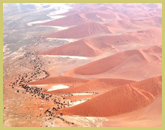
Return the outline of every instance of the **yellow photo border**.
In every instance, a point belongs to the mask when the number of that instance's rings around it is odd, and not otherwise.
[[[48,129],[44,127],[7,127],[3,127],[3,3],[162,3],[162,12],[164,12],[165,12],[165,8],[164,11],[163,10],[163,6],[165,6],[165,0],[85,0],[81,1],[73,0],[0,0],[0,31],[1,29],[0,38],[1,42],[0,47],[0,85],[0,128],[1,130],[3,129],[7,130],[12,129],[16,130],[19,129],[29,130],[30,129]],[[164,103],[165,97],[165,89],[163,88],[165,84],[165,80],[164,77],[165,73],[165,69],[162,67],[162,127],[132,127],[134,128],[128,127],[115,127],[109,128],[111,127],[107,127],[95,128],[97,129],[113,129],[117,130],[124,129],[135,129],[133,130],[142,129],[148,130],[150,129],[163,130],[161,129],[165,130],[165,101]],[[164,52],[165,45],[162,44],[162,56],[163,60],[162,65],[163,66],[165,66],[164,55],[165,57],[165,50]],[[165,13],[162,13],[162,24],[164,24],[161,26],[165,26],[165,17]],[[56,127],[58,128],[47,128],[49,129],[67,129],[69,128],[67,127]],[[162,37],[163,42],[165,41],[165,37]],[[94,128],[90,127],[86,129],[94,129]],[[77,129],[72,127],[71,127],[69,129]],[[77,128],[80,129],[84,129],[83,127],[81,128]],[[164,31],[163,29],[163,33],[165,34]]]

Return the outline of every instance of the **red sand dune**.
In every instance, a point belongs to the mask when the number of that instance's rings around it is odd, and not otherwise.
[[[130,80],[118,79],[110,79],[106,78],[108,79],[100,79],[92,80],[82,84],[72,87],[69,88],[64,90],[65,89],[61,90],[57,90],[49,92],[50,93],[64,93],[62,94],[67,93],[79,93],[83,92],[81,93],[86,92],[98,92],[98,93],[107,91],[119,86],[134,82],[135,81]]]
[[[83,6],[82,4],[77,6],[74,6],[75,12],[84,13],[93,13],[93,12],[99,15],[99,13],[104,13],[100,16],[102,16],[102,18],[109,19],[120,18],[118,19],[133,18],[140,18],[156,16],[160,14],[162,12],[157,10],[160,10],[157,8],[152,12],[146,11],[151,7],[144,6],[144,4],[135,5],[131,3],[130,3],[127,5],[118,3],[111,5],[113,4],[110,4],[106,3],[106,5],[99,3],[100,4],[96,3],[98,4],[93,4],[89,6],[87,5],[85,5]],[[70,11],[70,13],[66,13],[66,14],[75,13],[71,11]],[[83,8],[84,6],[86,7],[84,8]]]
[[[92,43],[99,43],[97,42],[101,43],[113,45],[120,45],[136,43],[141,44],[161,44],[162,42],[162,29],[156,28],[152,29],[150,29],[138,31],[133,32],[125,33],[118,35],[102,36],[95,38],[90,39]]]
[[[106,50],[111,50],[115,51],[115,50],[111,45],[107,45],[103,43],[91,43],[90,41],[86,40],[82,40],[74,42],[73,42],[62,46],[53,48],[49,50],[42,52],[38,53],[41,55],[62,55],[79,56],[84,56],[89,57],[96,56],[102,53]]]
[[[81,14],[81,15],[88,19],[92,20],[93,21],[100,21],[100,22],[104,21],[108,19],[114,19],[116,17],[113,11],[109,11],[111,10],[104,12],[106,11],[97,10],[95,11],[84,13]]]
[[[150,30],[146,30],[140,31],[127,33],[119,35],[103,36],[95,38],[86,39],[70,43],[69,44],[58,47],[53,48],[49,50],[42,52],[38,53],[40,54],[47,55],[63,55],[80,56],[88,56],[86,57],[96,56],[100,54],[101,54],[107,50],[110,51],[116,51],[115,48],[114,48],[115,46],[128,44],[134,43],[143,44],[157,44],[162,43],[162,30],[160,29],[148,29]]]
[[[151,29],[143,30],[132,33],[130,33],[134,36],[140,37],[138,38],[140,39],[142,43],[148,43],[146,42],[153,44],[162,44],[162,29],[160,28],[155,28]]]
[[[88,21],[88,20],[83,18],[78,14],[71,14],[73,15],[69,15],[65,17],[51,21],[39,24],[39,25],[43,25],[46,26],[44,25],[49,26],[71,26],[81,24]]]
[[[53,33],[50,34],[45,37],[48,38],[70,38],[74,39],[74,38],[78,39],[76,38],[81,38],[93,35],[100,33],[111,33],[106,26],[102,25],[98,23],[92,22],[88,23],[86,23],[72,27],[68,29],[60,31]]]
[[[121,115],[108,117],[108,121],[107,119],[104,123],[103,121],[103,126],[112,127],[162,127],[162,95],[158,95],[153,102],[145,107],[128,113],[122,114]]]
[[[123,30],[121,29],[132,29],[137,28],[137,25],[132,24],[128,18],[128,20],[126,19],[124,20],[117,20],[109,22],[104,24],[105,25],[111,28],[109,29],[113,29],[112,28]]]
[[[33,85],[48,84],[64,84],[62,83],[67,84],[69,83],[70,84],[75,84],[84,83],[88,81],[89,80],[77,78],[64,76],[60,76],[58,77],[52,77],[41,80],[40,80],[33,82],[29,83],[29,85]]]
[[[107,19],[114,19],[116,16],[114,12],[105,6],[95,5],[91,6],[91,5],[85,8],[83,8],[82,4],[79,6],[74,7],[74,9],[69,11],[70,12],[67,12],[63,14],[61,14],[67,16],[67,18],[71,17],[72,19],[74,15],[81,15],[79,16],[83,18],[87,21],[97,21],[101,22]],[[95,7],[98,6],[97,8]]]
[[[156,62],[162,62],[162,46],[158,45],[154,45],[156,46],[149,47],[151,48],[143,49],[143,51],[141,51],[145,56],[146,57],[147,57],[149,61]]]
[[[118,87],[115,89],[111,90],[96,97],[79,105],[75,106],[71,107],[73,108],[67,108],[60,111],[64,114],[71,115],[91,116],[99,116],[104,117],[116,115],[133,111],[144,107],[148,105],[154,101],[155,97],[156,97],[161,94],[162,90],[162,86],[161,82],[162,80],[162,76],[158,76],[160,77],[156,77],[152,78],[142,81],[134,83],[120,87]]]
[[[97,12],[91,12],[87,13],[81,13],[81,16],[84,17],[89,20],[97,22],[103,22],[103,19],[99,16]]]
[[[133,83],[130,85],[138,89],[141,89],[141,91],[144,91],[151,95],[153,98],[159,95],[159,94],[163,94],[161,93],[162,91],[162,76],[158,76],[158,77],[151,78],[146,80],[141,81],[137,83]]]
[[[80,41],[78,41],[68,44],[58,47],[53,48],[49,50],[42,52],[41,52],[38,54],[45,55],[63,55],[78,56],[95,56],[99,54],[99,52],[97,52],[91,48],[82,40]]]
[[[75,75],[91,76],[96,78],[98,76],[116,78],[120,78],[124,77],[128,79],[137,80],[141,80],[155,76],[160,75],[162,66],[161,65],[162,59],[161,61],[162,53],[162,47],[158,46],[154,46],[152,47],[147,49],[139,50],[131,50],[118,53],[113,55],[90,63],[74,69],[70,71],[65,74],[66,76]]]
[[[86,21],[90,21],[101,22],[105,21],[105,19],[110,19],[115,18],[115,16],[113,12],[111,11],[112,12],[107,11],[109,12],[97,11],[89,11],[89,13],[86,9],[85,11],[81,10],[82,11],[76,11],[80,13],[77,13],[83,18],[88,20]],[[69,12],[72,13],[73,15],[73,12]]]
[[[136,21],[136,19],[132,19],[131,22],[132,23],[135,25],[142,26],[142,27],[149,26],[151,27],[152,25],[152,29],[154,27],[162,27],[162,18],[158,16],[154,16],[154,17],[145,18],[141,19],[137,19]]]
[[[109,70],[115,68],[113,67],[119,66],[119,65],[124,63],[127,62],[127,61],[132,59],[132,62],[136,62],[135,61],[140,63],[141,62],[147,62],[148,60],[149,55],[150,56],[148,52],[147,53],[145,48],[145,51],[137,50],[130,50],[118,53],[114,55],[98,60],[88,64],[75,69],[74,68],[74,73],[84,75],[91,75],[96,74],[103,73]],[[159,48],[160,48],[160,53],[159,53],[161,56],[161,48],[159,46],[155,46]],[[147,58],[146,56],[145,58],[144,53],[148,56]]]
[[[160,17],[150,17],[152,18],[148,17],[150,18],[133,19],[127,19],[117,20],[105,23],[104,25],[106,25],[112,32],[116,31],[120,32],[121,31],[127,31],[127,29],[131,30],[136,29],[141,29],[157,27],[162,27],[162,18]]]
[[[107,12],[101,11],[99,12],[98,10],[97,14],[98,16],[105,20],[106,19],[110,19],[110,20],[115,18],[116,16],[114,12],[109,10]]]

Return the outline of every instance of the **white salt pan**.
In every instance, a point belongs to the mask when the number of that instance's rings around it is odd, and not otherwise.
[[[53,86],[49,89],[47,91],[59,90],[60,89],[65,89],[69,88],[69,87],[65,85],[59,84],[60,85],[55,85]]]

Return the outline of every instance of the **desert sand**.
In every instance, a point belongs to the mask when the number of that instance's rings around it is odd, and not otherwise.
[[[5,3],[3,13],[3,103],[3,123],[4,127],[162,127],[162,3],[64,3],[48,4],[18,3],[14,4]]]

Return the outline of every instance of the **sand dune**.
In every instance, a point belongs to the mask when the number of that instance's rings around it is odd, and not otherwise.
[[[160,29],[147,29],[149,30],[145,30],[139,31],[126,33],[119,35],[101,36],[102,37],[90,38],[81,40],[74,42],[69,43],[69,44],[54,48],[51,49],[43,52],[38,53],[44,55],[62,55],[81,56],[88,56],[86,57],[96,56],[101,54],[107,51],[112,51],[116,52],[115,45],[116,47],[120,46],[134,43],[135,44],[139,44],[143,45],[150,44],[148,45],[155,44],[161,44],[162,40],[162,30]],[[80,34],[82,34],[81,31]],[[73,34],[71,33],[70,33],[71,35]],[[76,36],[78,34],[77,32]],[[91,30],[93,29],[88,29]],[[86,29],[85,32],[87,31]]]
[[[3,61],[3,123],[4,127],[18,127],[22,126],[39,127],[162,127],[162,29],[162,3],[76,3],[46,4],[42,3],[38,4],[19,3],[15,4],[3,4],[3,22],[4,26],[3,43],[4,47],[3,52],[4,56]]]
[[[101,59],[85,65],[72,70],[66,73],[65,75],[72,75],[77,74],[75,75],[93,76],[91,75],[96,76],[100,74],[103,74],[100,76],[106,77],[111,76],[109,77],[119,78],[124,77],[128,79],[136,80],[140,80],[158,75],[162,74],[161,73],[161,60],[162,52],[161,54],[162,47],[158,46],[154,46],[152,47],[147,49],[135,50],[131,50],[118,53],[108,57],[104,58]],[[154,70],[156,71],[151,71]]]
[[[58,77],[52,77],[37,81],[29,83],[31,85],[48,84],[78,84],[87,82],[89,80],[77,78],[72,77],[60,76]]]
[[[102,36],[95,38],[90,39],[91,42],[96,43],[101,43],[99,42],[106,44],[115,45],[113,46],[128,44],[136,43],[141,44],[161,44],[162,42],[162,29],[156,28],[152,28],[154,29],[149,29],[138,31],[130,32],[117,35],[103,36]]]
[[[100,79],[92,80],[82,84],[72,87],[69,88],[64,90],[58,90],[50,92],[52,93],[76,93],[91,92],[96,92],[98,93],[107,91],[119,86],[124,85],[135,81],[130,80],[116,79],[110,79],[106,78],[108,79]]]
[[[64,45],[59,47],[53,48],[47,51],[41,52],[38,54],[45,55],[63,55],[78,56],[95,56],[99,54],[99,52],[97,52],[91,48],[82,40],[81,41],[77,41],[69,44]]]
[[[104,19],[111,19],[115,18],[115,15],[112,10],[111,12],[110,10],[107,12],[103,11],[100,7],[101,10],[96,10],[95,7],[93,11],[91,7],[90,7],[83,10],[78,9],[76,10],[72,10],[69,12],[62,14],[63,15],[67,16],[59,19],[58,19],[43,23],[42,23],[38,25],[54,26],[71,26],[81,24],[87,22],[96,21],[101,22],[106,20]]]
[[[156,28],[152,28],[154,29],[150,29],[138,31],[133,33],[133,35],[139,37],[142,43],[147,43],[147,42],[151,44],[161,44],[162,42],[162,29]]]
[[[155,98],[156,97],[161,94],[162,88],[161,79],[162,81],[162,76],[159,76],[135,83],[134,83],[120,87],[118,87],[115,89],[111,90],[88,101],[79,105],[75,106],[71,108],[67,108],[60,111],[64,113],[64,114],[71,115],[93,116],[101,116],[105,117],[109,116],[118,115],[124,113],[130,112],[141,108],[146,106],[153,102]]]
[[[133,29],[138,28],[138,26],[131,23],[129,19],[128,20],[127,19],[123,20],[119,20],[111,21],[104,24],[111,29],[116,29],[120,30],[127,29]]]
[[[158,95],[160,96],[156,97],[154,101],[150,104],[145,107],[132,112],[127,113],[116,116],[109,117],[107,121],[103,122],[104,125],[108,127],[162,127],[162,95]]]
[[[152,17],[140,19],[136,19],[138,20],[135,19],[132,19],[131,22],[132,23],[135,25],[143,27],[150,27],[148,26],[153,27],[161,27],[162,25],[162,18],[159,16],[156,16]]]
[[[124,19],[111,21],[104,24],[105,25],[112,31],[112,33],[124,32],[125,31],[132,30],[143,29],[147,29],[155,27],[161,27],[162,25],[162,18],[158,16],[154,16],[156,17],[143,18],[139,19]]]
[[[148,60],[143,54],[140,50],[128,50],[130,51],[125,51],[114,55],[112,56],[107,57],[89,64],[83,66],[76,69],[75,70],[74,72],[78,74],[83,74],[81,75],[88,74],[86,75],[102,73],[107,71],[115,67],[121,63],[124,62],[134,56],[134,60],[136,61],[138,60],[142,62],[147,62]],[[106,66],[105,64],[106,62]],[[88,68],[88,72],[87,70]],[[96,65],[98,66],[95,66]]]
[[[40,24],[38,25],[43,25],[46,26],[44,25],[51,26],[71,26],[81,24],[87,21],[88,20],[83,18],[78,14],[74,14],[67,16],[59,19],[47,22]]]
[[[98,23],[92,22],[88,23],[87,23],[75,26],[65,30],[60,31],[47,35],[46,38],[73,38],[71,39],[77,38],[81,38],[93,35],[100,33],[111,33],[106,26],[102,25]]]
[[[114,12],[109,10],[105,12],[106,11],[100,10],[95,10],[97,11],[93,11],[84,13],[82,11],[81,16],[82,16],[89,20],[102,22],[107,20],[108,19],[114,19],[116,17],[114,13]]]
[[[90,43],[90,41],[86,40],[79,40],[81,41],[76,41],[62,46],[53,48],[49,50],[42,52],[38,53],[41,55],[63,55],[78,56],[82,56],[89,57],[96,56],[102,53],[106,50],[116,51],[111,45],[107,45],[103,43],[99,43],[93,44],[95,43]]]

